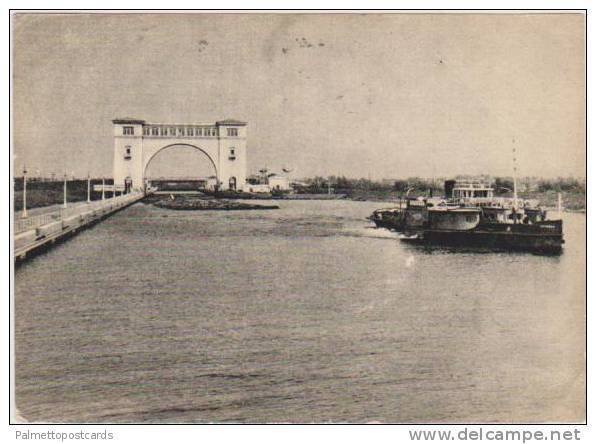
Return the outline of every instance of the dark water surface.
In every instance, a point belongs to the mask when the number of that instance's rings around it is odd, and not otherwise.
[[[584,420],[585,397],[585,215],[565,214],[565,252],[558,257],[500,253],[457,253],[402,244],[393,233],[372,228],[364,219],[379,203],[340,201],[282,201],[278,211],[176,212],[138,203],[16,269],[15,283],[16,401],[20,413],[30,421],[63,422],[368,422],[551,422]]]

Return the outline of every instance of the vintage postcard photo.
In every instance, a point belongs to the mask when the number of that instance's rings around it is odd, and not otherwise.
[[[203,423],[584,424],[586,417],[586,11],[517,11],[259,12],[11,11],[11,32],[12,294],[13,423],[93,424]]]

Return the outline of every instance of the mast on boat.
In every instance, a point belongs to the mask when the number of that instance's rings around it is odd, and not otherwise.
[[[513,147],[513,206],[514,210],[518,210],[517,182],[517,175],[516,154],[516,150],[515,145]],[[515,138],[513,138],[513,143],[514,145],[515,143]]]

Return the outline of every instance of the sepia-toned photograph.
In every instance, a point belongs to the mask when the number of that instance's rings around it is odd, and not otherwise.
[[[543,11],[133,11],[14,11],[10,12],[11,162],[12,381],[11,420],[14,424],[582,424],[586,423],[586,139],[586,10]]]

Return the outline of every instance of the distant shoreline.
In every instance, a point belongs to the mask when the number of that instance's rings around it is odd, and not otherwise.
[[[288,194],[277,196],[268,194],[260,195],[253,193],[234,194],[225,192],[215,197],[219,199],[246,200],[343,200],[390,203],[396,203],[403,199],[403,193],[389,190],[374,191],[370,190],[352,190],[335,194],[319,193]],[[62,190],[27,190],[27,208],[43,207],[62,203]],[[561,192],[562,198],[562,206],[566,212],[586,212],[586,194],[581,192]],[[544,208],[552,211],[557,209],[557,191],[548,191],[546,192],[525,192],[519,193],[520,199],[538,200]],[[83,186],[69,188],[68,203],[83,201],[87,199],[86,183],[84,188]],[[15,196],[13,204],[14,211],[20,211],[22,207],[22,191],[15,191]],[[92,200],[101,199],[101,193],[92,192]],[[503,194],[496,197],[512,197],[511,194]],[[111,197],[110,193],[106,197]]]

